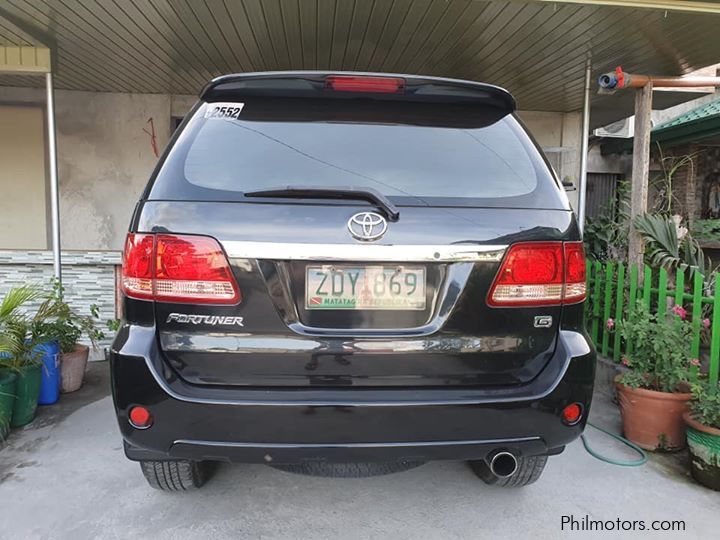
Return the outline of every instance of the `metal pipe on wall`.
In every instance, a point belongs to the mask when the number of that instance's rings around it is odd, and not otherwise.
[[[587,168],[589,145],[590,115],[591,72],[591,63],[590,58],[587,58],[586,65],[583,108],[580,164],[580,172],[578,192],[578,221],[581,232],[584,230],[586,211],[587,175]]]
[[[61,260],[60,227],[59,200],[59,190],[57,168],[57,151],[55,117],[54,96],[52,74],[48,71],[46,74],[46,94],[48,141],[48,155],[50,179],[51,225],[53,260],[54,276],[61,284],[62,278]]]

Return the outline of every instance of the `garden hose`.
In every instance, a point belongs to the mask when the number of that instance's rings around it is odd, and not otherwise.
[[[610,436],[632,449],[640,455],[640,459],[632,461],[624,461],[612,459],[601,455],[591,448],[584,434],[580,436],[584,447],[589,454],[599,460],[614,465],[628,467],[637,467],[645,464],[648,460],[646,452],[638,446],[630,441],[620,436],[605,429],[588,422],[586,424]]]

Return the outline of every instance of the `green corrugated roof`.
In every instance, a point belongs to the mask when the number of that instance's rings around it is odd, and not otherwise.
[[[697,142],[711,138],[720,138],[720,98],[691,110],[672,120],[659,125],[653,128],[651,138],[652,144],[659,143],[664,147],[674,146],[691,142]],[[601,144],[601,151],[603,155],[632,151],[633,138],[610,140]]]
[[[674,119],[654,127],[652,131],[655,133],[660,132],[675,127],[709,119],[716,116],[720,116],[720,99],[716,100],[691,110]]]

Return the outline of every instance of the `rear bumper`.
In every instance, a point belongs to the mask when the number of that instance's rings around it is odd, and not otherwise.
[[[521,456],[556,453],[582,433],[591,401],[596,355],[584,334],[562,330],[554,358],[530,384],[515,387],[486,389],[459,388],[455,389],[284,389],[280,390],[207,388],[189,385],[176,377],[160,358],[154,327],[126,326],[119,333],[111,352],[113,399],[128,458],[136,460],[184,459],[268,463],[295,463],[310,459],[341,462],[452,459],[483,459],[490,453],[504,448]],[[154,422],[150,429],[136,430],[127,421],[128,409],[140,404],[152,411]],[[585,412],[581,423],[566,427],[559,418],[562,408],[572,402],[581,403]]]

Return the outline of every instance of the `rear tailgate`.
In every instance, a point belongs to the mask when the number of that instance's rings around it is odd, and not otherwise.
[[[155,309],[161,347],[169,363],[186,381],[203,384],[270,386],[343,385],[363,386],[482,385],[514,384],[529,381],[543,368],[554,350],[561,310],[558,306],[518,308],[490,308],[485,300],[507,243],[537,238],[537,231],[528,226],[528,216],[539,217],[522,210],[405,208],[400,222],[391,226],[382,245],[390,247],[411,246],[417,254],[413,262],[379,261],[372,255],[367,259],[362,245],[352,260],[340,261],[327,251],[327,245],[343,246],[347,217],[363,207],[323,207],[323,221],[316,220],[317,206],[172,202],[148,202],[143,206],[139,229],[155,227],[168,231],[211,230],[225,248],[243,298],[236,306],[211,306],[158,302]],[[420,267],[425,271],[427,302],[423,310],[314,310],[306,308],[307,267],[344,266]],[[572,228],[572,217],[567,211],[540,211],[547,233],[559,238]],[[271,216],[272,231],[245,233]],[[314,251],[326,254],[326,260],[306,260]],[[304,239],[302,246],[279,240],[284,238]],[[452,251],[438,249],[462,238]],[[441,229],[427,226],[435,221],[449,225]],[[325,238],[329,244],[312,244],[312,238]],[[551,324],[536,327],[539,315]],[[307,224],[298,235],[298,223]],[[429,262],[439,254],[442,261]],[[423,244],[407,243],[423,239]]]

